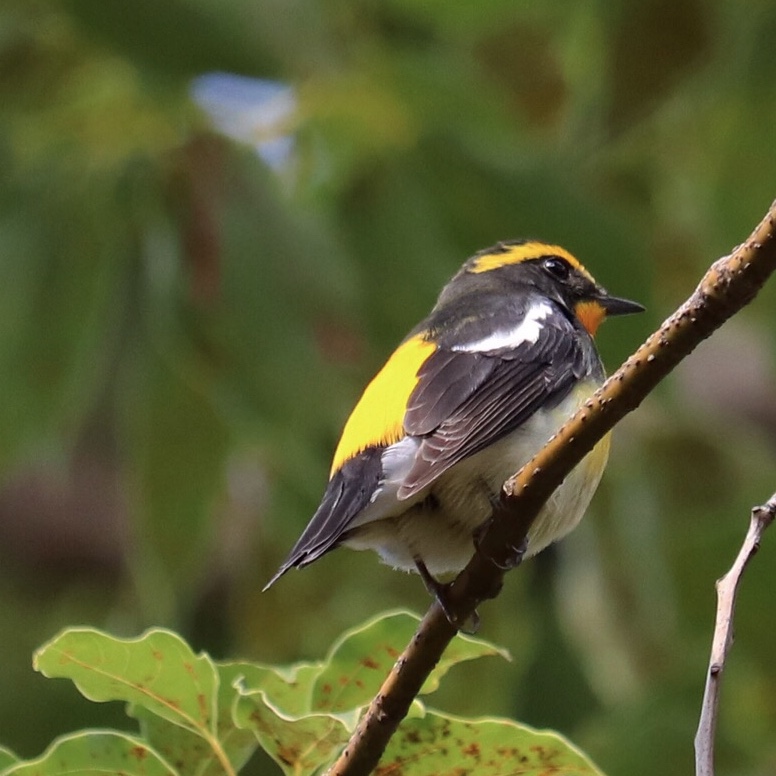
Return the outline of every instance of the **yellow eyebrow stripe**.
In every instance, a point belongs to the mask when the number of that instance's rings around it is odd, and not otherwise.
[[[436,348],[435,344],[424,339],[422,335],[416,335],[403,343],[397,348],[381,370],[368,385],[346,423],[332,462],[330,477],[350,459],[368,447],[389,445],[400,440],[404,435],[403,422],[408,400],[418,381],[417,374],[423,363],[432,355]]]
[[[566,260],[571,266],[587,275],[589,274],[577,259],[561,246],[534,241],[516,245],[506,246],[506,251],[490,253],[477,257],[469,271],[475,273],[480,273],[532,259],[548,256],[557,256]]]

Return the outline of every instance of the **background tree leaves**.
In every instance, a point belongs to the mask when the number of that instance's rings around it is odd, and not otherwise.
[[[0,9],[0,631],[5,660],[0,697],[0,740],[27,758],[76,726],[113,724],[117,711],[87,704],[65,686],[44,687],[28,666],[33,649],[67,624],[90,624],[129,636],[158,625],[174,627],[213,656],[287,663],[322,655],[339,632],[399,604],[422,610],[429,600],[417,579],[392,573],[365,555],[340,551],[262,595],[260,590],[318,503],[339,429],[360,390],[467,255],[500,239],[531,235],[562,243],[578,255],[609,290],[647,304],[649,317],[611,322],[600,332],[599,346],[610,369],[691,289],[705,264],[741,240],[773,197],[776,61],[771,52],[776,13],[771,4],[728,0],[590,4],[355,2],[139,2],[132,7],[86,0],[7,0]],[[686,771],[712,615],[713,581],[729,564],[751,506],[772,492],[776,467],[773,314],[776,291],[768,288],[756,304],[705,346],[615,434],[613,459],[588,518],[571,537],[515,574],[497,605],[483,609],[484,636],[508,647],[514,662],[472,661],[439,689],[439,705],[465,716],[497,714],[563,730],[609,772]],[[720,739],[720,766],[745,775],[773,771],[776,681],[770,657],[776,626],[768,617],[774,565],[757,560],[743,594]],[[192,96],[197,77],[215,72],[259,78],[290,90],[291,110],[257,133],[290,139],[289,157],[270,164],[252,147],[224,136]]]

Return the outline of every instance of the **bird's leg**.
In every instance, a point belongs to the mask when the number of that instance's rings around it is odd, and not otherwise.
[[[513,569],[520,565],[525,556],[528,546],[528,540],[526,536],[518,546],[510,545],[507,549],[508,553],[504,562],[500,562],[484,552],[481,545],[482,540],[493,520],[491,516],[474,531],[473,538],[476,551],[483,557],[499,569],[505,572]]]
[[[513,569],[520,565],[526,553],[528,545],[527,537],[517,546],[508,546],[507,555],[503,562],[498,561],[484,551],[481,545],[484,537],[493,522],[495,514],[500,506],[501,492],[493,492],[486,481],[481,480],[483,495],[488,500],[490,507],[490,516],[476,528],[473,534],[474,547],[478,554],[501,571],[505,572]],[[500,584],[491,597],[496,596],[500,590]]]
[[[452,626],[466,634],[471,635],[477,632],[481,621],[476,609],[468,620],[462,623],[450,608],[448,594],[451,584],[439,582],[429,571],[424,562],[419,556],[415,556],[414,561],[418,572],[428,592],[437,599],[446,617]]]

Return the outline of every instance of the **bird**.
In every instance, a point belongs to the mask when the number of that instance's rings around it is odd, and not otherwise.
[[[476,550],[476,536],[491,516],[503,484],[532,457],[605,380],[605,371],[593,339],[604,318],[644,311],[642,304],[610,295],[572,254],[562,247],[535,240],[503,241],[470,257],[443,288],[429,315],[406,336],[367,386],[345,424],[333,457],[330,474],[320,505],[265,590],[292,568],[303,568],[341,545],[359,550],[372,549],[392,568],[419,573],[428,588],[440,598],[445,584],[439,580],[464,568]],[[520,554],[531,557],[570,532],[580,521],[598,485],[609,457],[609,435],[601,440],[565,479],[534,520]]]

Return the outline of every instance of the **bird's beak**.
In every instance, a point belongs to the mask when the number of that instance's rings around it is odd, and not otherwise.
[[[600,304],[609,316],[614,316],[632,314],[642,312],[646,309],[644,306],[636,302],[621,298],[610,296],[604,292],[600,295],[596,301]]]

